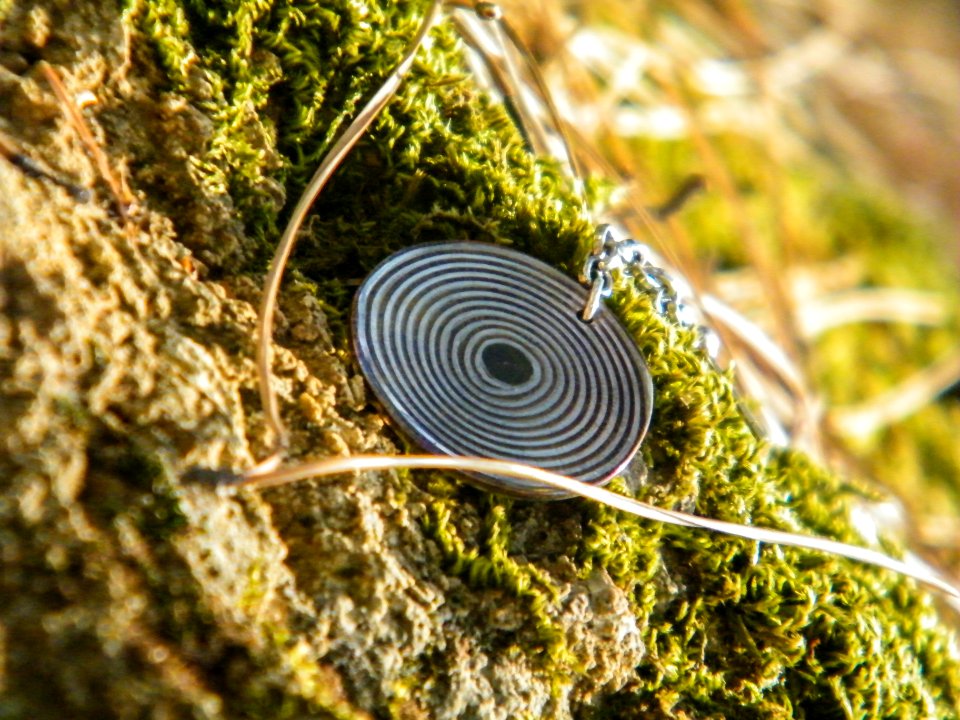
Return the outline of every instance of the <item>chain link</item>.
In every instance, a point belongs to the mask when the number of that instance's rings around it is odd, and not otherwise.
[[[705,324],[705,318],[697,304],[691,287],[679,274],[666,271],[659,258],[648,246],[629,238],[619,238],[610,224],[601,224],[596,230],[594,248],[583,264],[580,280],[591,289],[580,317],[588,323],[595,315],[603,299],[612,295],[614,283],[613,274],[616,270],[628,277],[640,277],[654,293],[654,305],[660,314],[683,327],[696,329],[699,334],[698,344],[711,359],[716,359],[720,348],[719,339],[715,332]]]

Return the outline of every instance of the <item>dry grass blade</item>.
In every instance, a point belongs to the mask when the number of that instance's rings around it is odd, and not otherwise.
[[[94,161],[101,176],[108,186],[115,200],[117,211],[125,223],[128,219],[128,213],[134,199],[122,180],[114,173],[105,154],[93,135],[66,89],[58,73],[49,63],[43,61],[38,65],[54,92],[71,125],[79,136],[83,144]]]

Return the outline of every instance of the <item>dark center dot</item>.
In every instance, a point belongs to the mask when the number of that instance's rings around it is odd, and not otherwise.
[[[505,343],[496,342],[486,345],[481,352],[481,358],[483,363],[490,375],[502,382],[512,385],[520,385],[528,381],[533,376],[533,367],[526,354],[514,346]]]

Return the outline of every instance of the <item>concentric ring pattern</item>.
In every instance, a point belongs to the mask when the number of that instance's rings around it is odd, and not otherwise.
[[[622,469],[637,451],[650,419],[652,396],[650,376],[636,346],[606,307],[588,324],[578,318],[587,291],[555,269],[515,250],[474,241],[416,245],[391,255],[366,278],[355,299],[353,318],[354,346],[363,374],[393,420],[425,450],[438,454],[478,456],[518,461],[567,475],[586,483],[601,484]],[[490,490],[524,497],[559,498],[566,494],[525,481],[477,473],[470,478]]]

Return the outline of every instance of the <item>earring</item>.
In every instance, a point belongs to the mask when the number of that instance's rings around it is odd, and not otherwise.
[[[423,448],[437,454],[489,457],[534,465],[591,484],[601,484],[622,470],[638,449],[650,419],[653,392],[650,375],[634,343],[607,308],[595,307],[588,323],[581,319],[585,289],[552,267],[519,252],[496,245],[473,242],[420,244],[389,256],[367,277],[356,296],[353,313],[354,349],[364,376],[392,419]],[[486,489],[522,497],[546,499],[570,496],[538,483],[473,471],[471,479]]]

